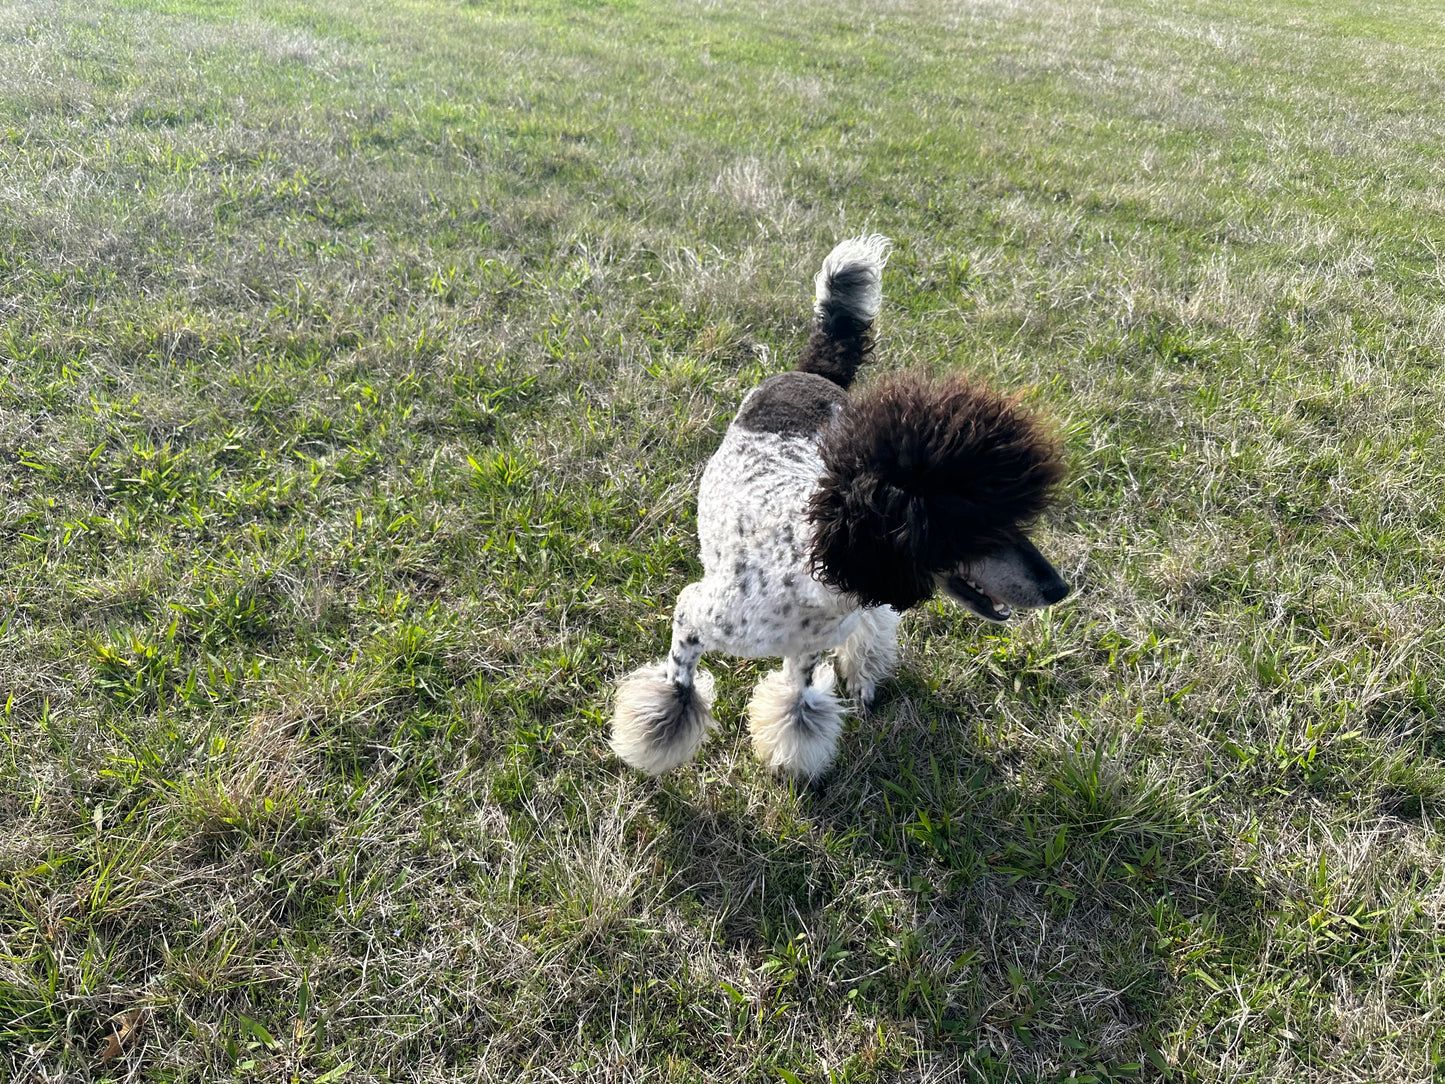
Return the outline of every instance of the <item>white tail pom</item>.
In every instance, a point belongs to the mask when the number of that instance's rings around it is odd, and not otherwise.
[[[891,241],[879,233],[842,240],[828,255],[815,278],[815,313],[820,320],[826,318],[831,311],[843,311],[860,323],[869,326],[876,320],[881,307],[881,288],[882,272],[891,251]]]

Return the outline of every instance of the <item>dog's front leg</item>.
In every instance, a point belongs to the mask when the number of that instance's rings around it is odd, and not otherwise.
[[[859,708],[865,711],[872,706],[879,685],[893,674],[897,666],[898,654],[897,631],[901,616],[889,606],[862,609],[858,626],[836,652],[836,672]]]
[[[672,642],[667,660],[637,669],[620,682],[615,703],[611,748],[626,763],[650,774],[660,774],[693,758],[714,724],[712,713],[713,683],[711,675],[699,666],[701,655],[711,644],[702,584],[693,583],[682,589],[674,610]]]
[[[748,707],[749,725],[756,754],[769,767],[806,780],[815,780],[825,772],[834,759],[842,724],[842,706],[833,692],[833,675],[830,666],[819,664],[820,654],[809,654],[785,658],[781,669],[768,674],[757,686]]]

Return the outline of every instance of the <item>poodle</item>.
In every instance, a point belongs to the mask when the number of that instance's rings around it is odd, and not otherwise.
[[[770,767],[811,783],[826,771],[836,754],[844,705],[833,689],[835,674],[863,711],[897,664],[900,613],[940,592],[990,622],[1005,622],[1013,611],[1059,603],[1070,587],[1029,539],[1026,529],[1048,507],[1064,472],[1057,443],[1043,424],[1010,398],[959,375],[937,381],[905,373],[886,377],[862,393],[848,394],[855,375],[873,354],[872,328],[882,303],[881,279],[891,243],[873,234],[843,241],[827,256],[815,279],[814,319],[797,368],[766,379],[747,395],[703,474],[698,499],[698,531],[704,577],[681,590],[674,609],[671,651],[665,660],[634,671],[619,684],[611,747],[623,761],[647,773],[661,773],[692,759],[712,727],[713,681],[699,660],[709,650],[750,658],[782,657],[782,665],[757,684],[747,711],[755,753]]]

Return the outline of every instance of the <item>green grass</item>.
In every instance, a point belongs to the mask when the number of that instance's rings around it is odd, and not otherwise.
[[[1444,386],[1445,30],[1428,4],[848,2],[107,3],[0,8],[0,1078],[9,1080],[982,1081],[1433,1081],[1445,1071],[1445,817]],[[1064,430],[1072,481],[1041,541],[1078,589],[1068,604],[995,631],[939,603],[905,619],[905,668],[873,717],[852,723],[825,793],[802,793],[758,770],[738,718],[763,664],[715,659],[722,728],[696,762],[656,782],[627,771],[606,750],[609,691],[619,675],[664,651],[672,597],[697,573],[692,500],[700,469],[747,388],[790,363],[805,334],[813,271],[835,240],[868,228],[893,237],[879,367],[967,368],[1029,395]]]

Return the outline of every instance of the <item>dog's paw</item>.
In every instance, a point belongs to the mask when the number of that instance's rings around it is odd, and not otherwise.
[[[681,685],[669,678],[666,663],[656,663],[636,669],[619,684],[615,700],[611,746],[620,759],[633,767],[655,776],[692,759],[715,724],[711,710],[714,698],[714,684],[711,674],[699,667],[691,685]]]
[[[879,681],[849,667],[844,659],[838,659],[835,664],[844,689],[856,710],[860,713],[866,713],[870,711],[876,699],[879,687]]]
[[[772,671],[757,685],[748,706],[748,722],[756,756],[770,768],[806,781],[820,777],[833,761],[842,727],[843,706],[832,691],[833,677],[831,668],[820,665],[810,686],[799,686],[782,670]]]
[[[874,704],[878,690],[878,684],[870,680],[856,680],[845,682],[845,687],[858,712],[863,713],[870,712]]]

